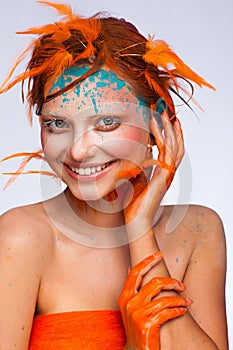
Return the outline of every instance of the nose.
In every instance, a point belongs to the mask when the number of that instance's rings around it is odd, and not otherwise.
[[[69,150],[70,156],[73,159],[80,162],[86,158],[90,158],[93,157],[97,150],[97,141],[95,136],[91,130],[89,131],[85,131],[76,135],[75,135],[73,143]]]

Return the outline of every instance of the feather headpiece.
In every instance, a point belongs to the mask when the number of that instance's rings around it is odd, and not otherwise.
[[[60,4],[44,1],[38,1],[39,4],[50,6],[56,9],[59,15],[63,17],[63,21],[57,22],[54,24],[50,24],[39,27],[34,27],[30,28],[26,31],[16,32],[19,34],[32,34],[37,35],[40,37],[34,40],[29,46],[18,58],[11,69],[8,75],[0,87],[0,94],[9,90],[15,85],[28,79],[28,94],[29,100],[31,90],[30,83],[33,78],[42,74],[46,77],[46,81],[44,89],[44,99],[46,99],[49,91],[53,84],[66,68],[68,68],[80,60],[86,58],[93,56],[95,53],[95,48],[93,44],[99,33],[100,29],[100,23],[95,17],[87,19],[73,13],[70,5]],[[42,59],[37,60],[32,67],[28,65],[25,72],[16,76],[11,82],[11,79],[16,69],[30,51],[34,51],[36,54],[37,49],[42,51],[40,55]],[[71,46],[70,50],[63,44],[68,41],[74,31],[82,32],[83,40],[79,42],[83,48],[82,52],[76,56],[73,54]],[[47,43],[41,49],[41,43],[44,38],[47,38]],[[29,118],[31,122],[31,109],[30,107]],[[29,102],[29,106],[32,107],[32,106]]]

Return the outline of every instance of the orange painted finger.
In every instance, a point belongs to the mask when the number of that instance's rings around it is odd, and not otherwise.
[[[192,301],[189,299],[183,297],[177,296],[166,296],[152,301],[148,303],[141,306],[141,308],[139,304],[137,307],[133,312],[134,312],[134,318],[138,323],[142,323],[144,319],[146,321],[144,322],[149,322],[150,318],[153,319],[153,314],[158,315],[164,310],[169,310],[174,308],[185,307],[191,305]],[[164,323],[163,321],[161,324]]]
[[[152,327],[156,328],[156,323],[158,327],[162,325],[168,321],[183,315],[186,313],[187,309],[186,307],[175,307],[173,308],[169,308],[162,310],[153,317],[151,317],[151,322],[153,326]]]
[[[150,301],[155,297],[163,290],[174,290],[178,292],[181,292],[185,290],[185,288],[184,284],[179,281],[175,279],[162,277],[156,277],[151,280],[144,286],[143,286],[138,295],[141,299],[146,301]]]
[[[127,278],[122,292],[119,299],[119,303],[120,307],[130,299],[137,293],[137,291],[141,284],[143,276],[155,265],[161,260],[163,256],[163,252],[158,252],[148,257],[139,263],[133,268],[131,269]]]
[[[148,347],[144,349],[156,350],[160,350],[160,336],[159,332],[161,325],[165,323],[170,320],[183,316],[186,312],[187,308],[179,307],[181,308],[177,308],[167,309],[163,310],[153,318],[151,318],[152,325],[151,325],[149,333],[147,335],[147,341],[146,345]]]

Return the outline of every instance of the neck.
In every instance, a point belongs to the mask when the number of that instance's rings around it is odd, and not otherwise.
[[[68,188],[64,192],[68,205],[71,207],[75,214],[85,221],[87,224],[91,224],[96,225],[96,228],[101,227],[101,228],[118,227],[124,224],[124,214],[122,208],[122,202],[119,196],[116,191],[112,192],[103,198],[93,201],[84,201],[74,197]]]
[[[109,248],[120,246],[127,244],[127,235],[125,229],[124,213],[123,212],[119,197],[116,193],[112,193],[98,201],[83,201],[74,197],[67,187],[64,193],[60,194],[51,204],[47,204],[47,209],[50,219],[59,230],[62,233],[78,243],[92,247]]]

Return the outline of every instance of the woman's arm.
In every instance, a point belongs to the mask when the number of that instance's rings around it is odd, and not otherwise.
[[[30,224],[31,218],[24,214],[22,209],[15,209],[3,214],[0,220],[0,350],[27,350],[29,342],[30,334],[36,305],[41,273],[43,266],[42,245],[41,240],[35,232],[36,227]]]
[[[202,207],[194,206],[190,208],[192,220],[192,225],[190,228],[195,234],[195,246],[186,271],[183,281],[187,288],[185,294],[189,296],[194,302],[190,307],[190,313],[192,317],[199,325],[215,342],[220,350],[228,350],[226,313],[225,306],[225,289],[226,267],[226,245],[224,231],[222,223],[218,215],[210,209]]]
[[[225,246],[218,247],[220,238],[215,238],[221,236],[225,242],[222,227],[217,223],[210,225],[216,215],[212,213],[205,217],[206,223],[202,225],[189,218],[183,225],[187,233],[194,232],[197,228],[197,233],[201,234],[201,226],[204,234],[208,234],[211,241],[205,248],[206,252],[201,254],[201,249],[197,241],[192,248],[198,262],[197,267],[186,265],[187,269],[184,281],[187,285],[187,296],[193,300],[192,309],[202,310],[203,319],[194,319],[188,311],[183,317],[164,323],[161,328],[161,349],[173,350],[175,345],[180,350],[192,349],[196,350],[203,349],[215,349],[227,350],[227,345],[224,298],[225,260]],[[162,116],[164,132],[159,129],[153,118],[151,122],[151,127],[159,152],[158,159],[160,166],[156,167],[152,176],[147,184],[140,179],[141,173],[137,179],[131,180],[136,193],[125,210],[126,227],[128,235],[132,266],[137,264],[148,256],[158,252],[160,248],[155,236],[153,228],[154,219],[159,209],[159,205],[174,176],[174,171],[180,164],[184,151],[182,131],[178,119],[173,126],[165,112]],[[172,277],[164,259],[153,267],[143,278],[144,285],[154,277],[163,277],[168,278]],[[177,291],[163,291],[154,297],[156,298],[178,295]],[[218,310],[214,312],[216,321],[210,321],[210,316],[205,314],[211,310]],[[201,284],[201,294],[189,293],[190,289],[197,290]],[[177,245],[174,241],[170,255],[177,249]],[[222,326],[224,330],[220,336],[217,332]],[[220,272],[216,266],[223,266]],[[214,287],[217,280],[220,287]],[[214,304],[219,300],[219,307]],[[215,258],[218,250],[218,259]],[[209,298],[210,294],[215,296]],[[149,299],[149,303],[154,301]]]
[[[183,281],[187,289],[182,295],[191,299],[193,303],[185,315],[162,325],[160,333],[161,349],[172,350],[175,344],[179,350],[194,349],[215,349],[228,350],[225,305],[225,275],[226,263],[225,240],[222,224],[217,215],[212,211],[207,208],[201,208],[200,213],[197,220],[197,206],[190,208],[189,212],[183,220],[182,226],[188,230],[192,231],[195,236],[194,249],[185,274]],[[149,232],[140,239],[130,244],[130,249],[133,259],[133,263],[136,264],[154,251],[160,250],[152,232]],[[147,281],[154,276],[170,277],[170,274],[165,264],[165,260],[154,266],[147,277]],[[168,291],[162,294],[168,296],[172,293]],[[158,298],[162,296],[161,293]]]

